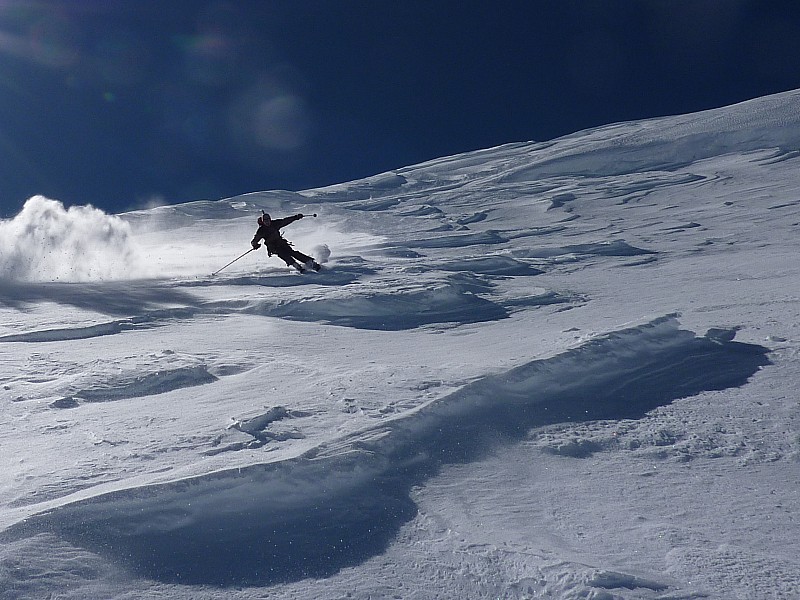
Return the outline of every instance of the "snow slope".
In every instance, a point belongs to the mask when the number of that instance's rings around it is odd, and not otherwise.
[[[13,219],[0,223],[0,445],[0,599],[51,598],[795,598],[800,587],[800,437],[797,228],[800,218],[800,90],[703,113],[610,125],[544,143],[518,143],[433,161],[350,183],[300,193],[275,191],[113,215],[36,197]],[[275,216],[315,213],[284,230],[297,247],[326,262],[322,272],[297,275],[263,253],[250,253],[214,277],[210,274],[246,250],[261,209]]]

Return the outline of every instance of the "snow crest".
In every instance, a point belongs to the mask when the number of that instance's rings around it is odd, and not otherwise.
[[[638,418],[651,409],[701,392],[742,386],[761,367],[769,363],[765,347],[702,336],[680,329],[676,316],[668,316],[594,339],[555,357],[532,360],[504,373],[485,377],[441,398],[372,427],[313,448],[298,458],[250,466],[167,483],[113,491],[103,495],[59,500],[53,508],[7,530],[8,539],[38,531],[58,532],[78,546],[116,558],[143,575],[165,581],[219,585],[268,584],[314,576],[326,576],[384,551],[402,525],[418,512],[409,492],[445,465],[478,460],[499,446],[524,439],[531,428],[554,422]]]

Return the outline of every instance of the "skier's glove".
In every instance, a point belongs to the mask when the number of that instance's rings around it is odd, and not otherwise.
[[[254,250],[256,250],[260,248],[260,244],[257,242],[252,242],[252,246]]]
[[[301,219],[305,216],[302,213],[298,213],[296,216],[300,219]]]

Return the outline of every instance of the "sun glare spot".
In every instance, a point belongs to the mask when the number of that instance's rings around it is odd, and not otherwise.
[[[230,109],[229,120],[231,135],[243,146],[252,146],[270,151],[289,152],[300,150],[306,145],[310,136],[312,121],[307,103],[301,95],[293,91],[290,86],[267,80],[262,82],[240,96]]]
[[[292,150],[303,146],[306,140],[308,127],[307,111],[302,100],[295,96],[287,95],[264,100],[258,107],[253,120],[254,134],[258,143],[265,147],[280,150]]]

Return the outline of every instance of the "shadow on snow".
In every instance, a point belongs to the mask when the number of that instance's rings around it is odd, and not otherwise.
[[[743,386],[758,369],[769,364],[766,347],[701,336],[680,329],[674,317],[663,317],[648,324],[604,336],[555,357],[532,361],[499,375],[486,377],[419,409],[319,447],[294,460],[246,467],[171,483],[119,491],[66,505],[14,527],[13,535],[25,535],[44,530],[58,533],[74,543],[125,563],[137,574],[162,581],[220,586],[273,584],[311,577],[325,577],[384,552],[403,524],[414,518],[417,510],[409,492],[446,465],[479,460],[509,444],[523,439],[531,428],[553,423],[642,417],[647,411],[702,392]]]

